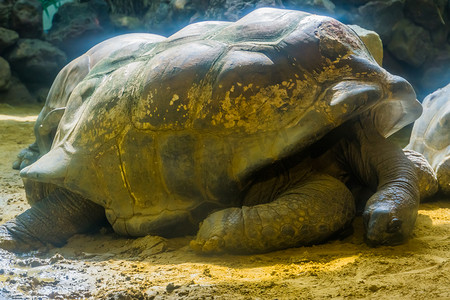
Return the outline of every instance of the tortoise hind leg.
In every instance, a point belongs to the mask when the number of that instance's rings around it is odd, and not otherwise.
[[[349,224],[355,215],[355,206],[352,194],[342,182],[328,175],[322,174],[313,174],[303,181],[292,187],[283,193],[273,202],[251,206],[244,206],[240,208],[229,208],[214,213],[207,217],[201,225],[195,240],[191,241],[191,246],[196,252],[209,253],[231,252],[240,253],[258,253],[321,242]]]
[[[15,252],[24,252],[40,248],[48,244],[56,246],[63,246],[69,238],[77,233],[83,233],[106,222],[104,210],[102,207],[76,194],[64,189],[58,188],[45,198],[34,204],[31,208],[19,215],[14,219],[7,222],[0,227],[0,248]]]

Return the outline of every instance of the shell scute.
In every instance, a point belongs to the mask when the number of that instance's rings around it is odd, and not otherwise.
[[[142,85],[141,94],[133,100],[132,113],[133,124],[136,128],[152,130],[181,130],[192,127],[192,121],[198,118],[197,114],[201,114],[202,101],[209,99],[208,90],[202,87],[208,79],[210,68],[224,52],[225,45],[211,41],[195,42],[170,47],[151,58],[143,69],[146,73],[144,78],[136,77],[135,85]]]

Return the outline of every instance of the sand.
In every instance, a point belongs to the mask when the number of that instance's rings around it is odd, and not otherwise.
[[[364,243],[361,217],[354,220],[354,233],[343,240],[336,240],[317,246],[296,248],[259,255],[240,255],[198,256],[187,246],[191,237],[166,240],[158,237],[131,239],[120,237],[109,228],[105,228],[94,234],[73,236],[63,248],[52,248],[45,252],[34,252],[19,256],[0,249],[0,299],[209,299],[435,299],[450,299],[450,199],[440,197],[431,202],[421,204],[414,234],[410,241],[401,246],[370,248]],[[40,108],[36,106],[16,107],[0,104],[0,223],[7,221],[29,207],[18,172],[10,167],[17,153],[33,141],[33,125]]]

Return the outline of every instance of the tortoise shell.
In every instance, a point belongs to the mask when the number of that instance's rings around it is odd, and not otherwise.
[[[423,114],[415,123],[411,135],[410,142],[406,148],[411,149],[423,154],[430,164],[436,173],[440,189],[445,193],[450,195],[450,84],[445,87],[438,90],[426,97],[423,102]]]

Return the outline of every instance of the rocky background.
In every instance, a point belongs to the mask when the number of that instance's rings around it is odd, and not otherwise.
[[[43,11],[40,0],[0,0],[0,102],[12,104],[43,102],[54,78],[60,69],[71,60],[82,54],[95,44],[115,35],[130,32],[149,32],[168,36],[190,23],[206,20],[224,20],[235,21],[255,8],[267,6],[302,10],[332,16],[346,24],[356,24],[362,27],[376,31],[381,37],[384,48],[383,66],[391,72],[403,76],[413,84],[420,100],[433,91],[446,85],[450,80],[450,0],[381,0],[377,1],[359,0],[264,0],[258,1],[222,0],[95,0],[70,2],[61,5],[54,16],[51,29],[47,32],[43,32],[42,19]]]

